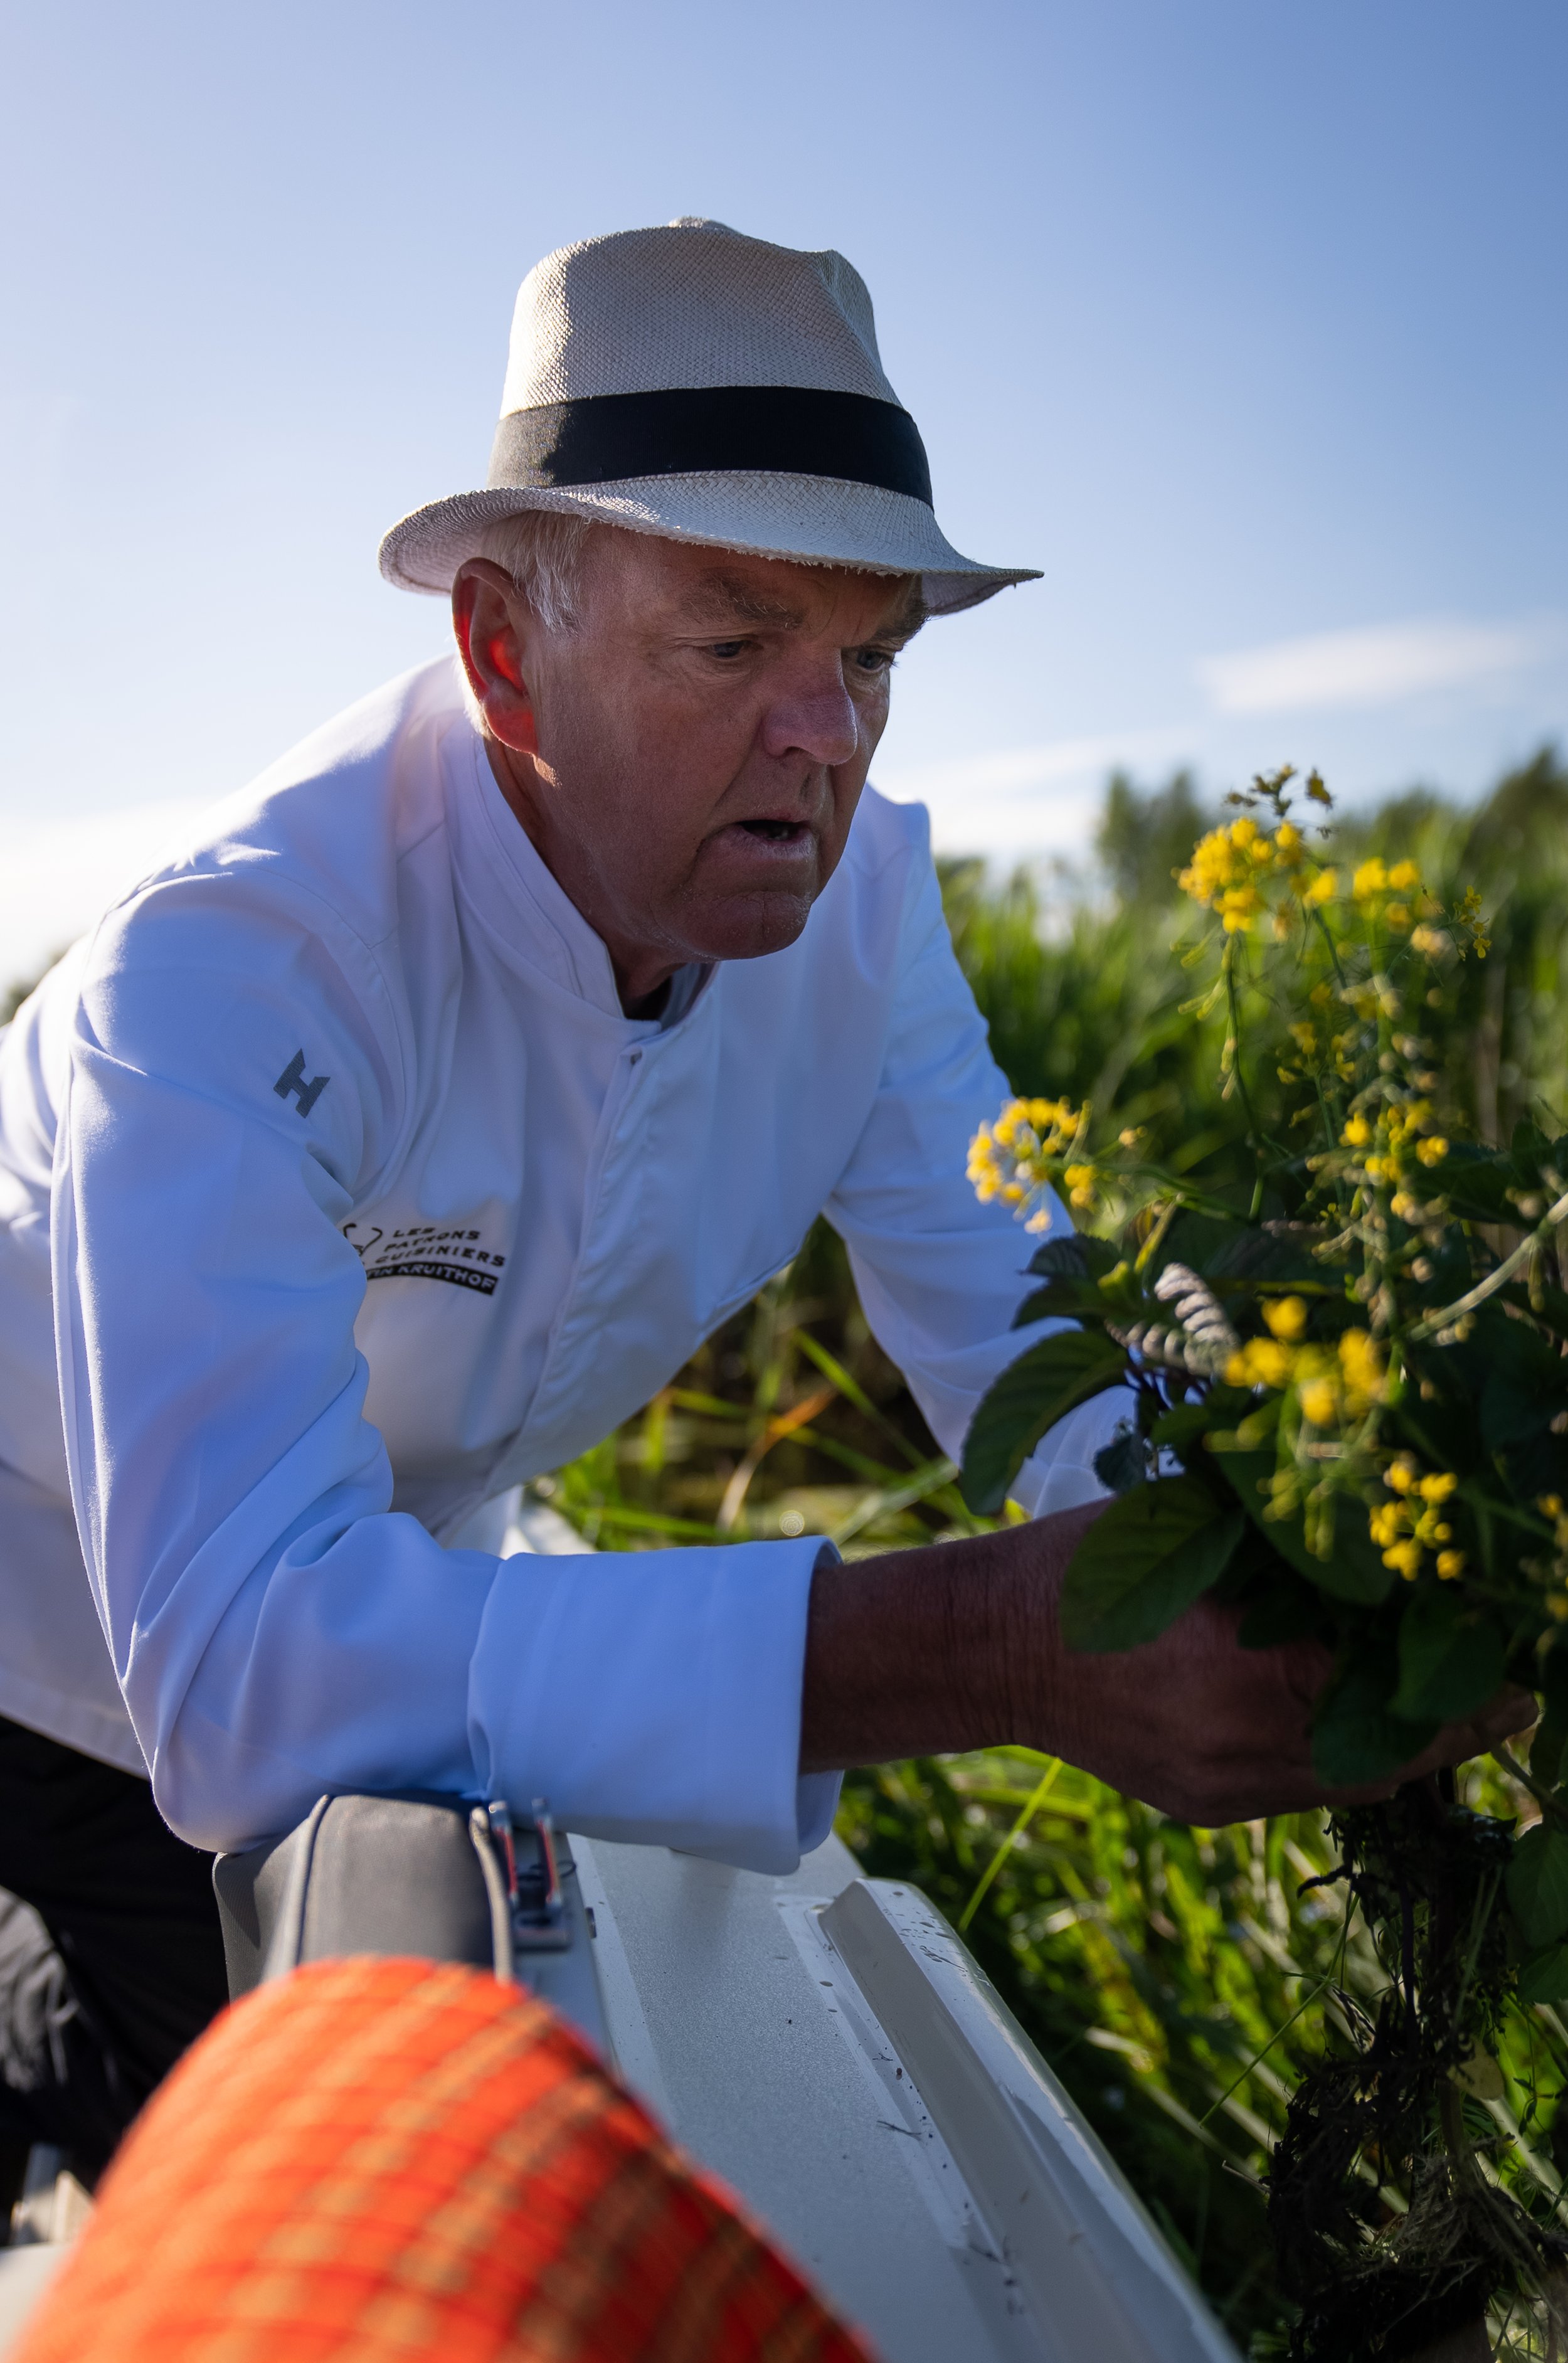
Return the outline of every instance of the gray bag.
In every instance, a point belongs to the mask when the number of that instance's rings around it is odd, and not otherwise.
[[[303,1823],[280,1839],[216,1858],[213,1870],[232,1999],[304,1963],[351,1954],[407,1955],[482,1966],[502,1980],[540,1984],[527,1970],[534,1961],[569,1951],[588,1932],[569,1853],[556,1835],[541,1801],[532,1824],[514,1829],[505,1804],[473,1805],[444,1795],[324,1795]]]

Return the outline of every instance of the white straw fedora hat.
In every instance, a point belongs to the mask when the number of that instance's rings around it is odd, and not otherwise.
[[[561,511],[654,535],[811,562],[921,575],[929,609],[954,613],[1038,571],[986,566],[956,552],[936,525],[923,443],[881,369],[869,293],[855,269],[836,251],[803,252],[745,237],[715,221],[691,218],[587,240],[547,255],[525,278],[517,299],[500,418],[485,488],[421,506],[387,533],[379,556],[385,578],[405,590],[443,593],[493,522],[529,509]]]

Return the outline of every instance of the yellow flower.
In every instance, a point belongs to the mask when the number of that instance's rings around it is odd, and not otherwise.
[[[1417,926],[1411,933],[1410,943],[1413,949],[1429,960],[1435,960],[1448,949],[1448,938],[1435,928],[1424,924]]]
[[[1368,1144],[1373,1137],[1373,1128],[1365,1115],[1358,1113],[1349,1118],[1341,1135],[1342,1145],[1359,1148]]]
[[[1353,875],[1352,891],[1355,901],[1364,902],[1386,891],[1388,883],[1387,871],[1381,858],[1374,857],[1357,867]]]
[[[1382,1553],[1384,1564],[1395,1570],[1407,1581],[1413,1581],[1419,1572],[1422,1554],[1419,1544],[1411,1539],[1397,1542]]]
[[[1451,1469],[1441,1469],[1430,1477],[1423,1477],[1415,1489],[1424,1502],[1446,1502],[1451,1494],[1459,1492],[1459,1481]]]
[[[1283,1389],[1289,1381],[1293,1359],[1286,1347],[1272,1339],[1254,1339],[1249,1341],[1228,1359],[1224,1374],[1226,1383],[1239,1387],[1264,1386],[1275,1390]]]
[[[1542,1514],[1554,1520],[1562,1514],[1563,1505],[1561,1496],[1554,1493],[1549,1493],[1538,1498],[1536,1506]]]
[[[1075,1108],[1069,1101],[1037,1099],[1008,1101],[992,1126],[981,1126],[968,1147],[967,1177],[982,1203],[998,1200],[1022,1212],[1034,1204],[1046,1185],[1056,1178],[1059,1159],[1069,1154],[1088,1126],[1089,1108]],[[1037,1229],[1049,1226],[1035,1216],[1029,1226]],[[1078,1181],[1094,1170],[1079,1166]]]
[[[1312,1379],[1299,1388],[1299,1400],[1304,1416],[1314,1426],[1325,1428],[1334,1425],[1338,1411],[1338,1394],[1331,1380]]]
[[[1478,959],[1485,959],[1490,947],[1490,937],[1481,917],[1482,901],[1479,893],[1473,888],[1466,891],[1457,915],[1460,924],[1471,933],[1471,946]]]
[[[1388,871],[1386,882],[1388,890],[1397,894],[1414,892],[1419,886],[1419,871],[1416,863],[1408,860],[1396,864]]]
[[[1546,1596],[1545,1605],[1550,1614],[1559,1622],[1568,1620],[1568,1592],[1559,1592]]]
[[[1445,1137],[1431,1136],[1418,1141],[1416,1152],[1418,1157],[1424,1165],[1431,1167],[1441,1162],[1448,1155],[1449,1144]]]
[[[999,1195],[1001,1186],[1001,1175],[994,1139],[989,1127],[982,1126],[970,1145],[966,1176],[981,1203],[988,1203]]]
[[[1400,902],[1389,902],[1385,914],[1386,924],[1396,931],[1402,931],[1409,926],[1410,913],[1408,905]]]
[[[1219,907],[1223,931],[1228,934],[1246,931],[1261,907],[1260,899],[1253,889],[1226,892],[1221,898]]]
[[[1436,1567],[1439,1577],[1444,1581],[1452,1581],[1463,1575],[1466,1563],[1466,1556],[1462,1550],[1445,1549],[1437,1554]]]
[[[1401,1191],[1396,1193],[1390,1201],[1391,1211],[1398,1220],[1412,1224],[1419,1220],[1420,1212],[1419,1203],[1409,1193]]]
[[[1408,1493],[1417,1487],[1419,1474],[1416,1464],[1408,1455],[1402,1455],[1394,1460],[1384,1473],[1384,1482],[1394,1492],[1402,1495]]]
[[[1070,1164],[1066,1167],[1064,1178],[1069,1191],[1070,1204],[1083,1209],[1091,1208],[1095,1202],[1097,1173],[1095,1166],[1085,1164]]]
[[[1345,1391],[1347,1412],[1352,1418],[1363,1417],[1373,1403],[1381,1400],[1384,1392],[1385,1359],[1382,1350],[1364,1329],[1351,1329],[1341,1336],[1338,1348]]]
[[[1244,814],[1229,826],[1211,830],[1197,843],[1189,864],[1176,874],[1179,887],[1201,905],[1216,911],[1226,933],[1250,932],[1268,910],[1258,882],[1268,873],[1283,874],[1293,881],[1306,856],[1301,833],[1288,821],[1282,822],[1273,838],[1264,833],[1252,816]],[[1275,919],[1275,930],[1279,933],[1283,923]]]
[[[1308,1319],[1308,1306],[1299,1296],[1290,1296],[1264,1305],[1263,1315],[1266,1326],[1274,1338],[1288,1343],[1297,1341],[1304,1334]]]
[[[1317,908],[1332,899],[1338,893],[1338,873],[1331,866],[1319,871],[1306,890],[1302,899],[1307,905]]]

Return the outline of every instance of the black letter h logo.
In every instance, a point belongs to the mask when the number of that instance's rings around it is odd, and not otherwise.
[[[317,1099],[330,1079],[327,1075],[317,1076],[307,1082],[304,1074],[304,1051],[301,1048],[273,1086],[278,1096],[286,1099],[293,1093],[297,1100],[297,1111],[302,1118],[308,1117]]]

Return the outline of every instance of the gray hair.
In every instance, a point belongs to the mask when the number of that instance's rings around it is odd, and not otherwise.
[[[585,546],[595,522],[574,514],[532,508],[498,521],[485,529],[477,554],[504,569],[547,631],[569,632],[579,621]]]

